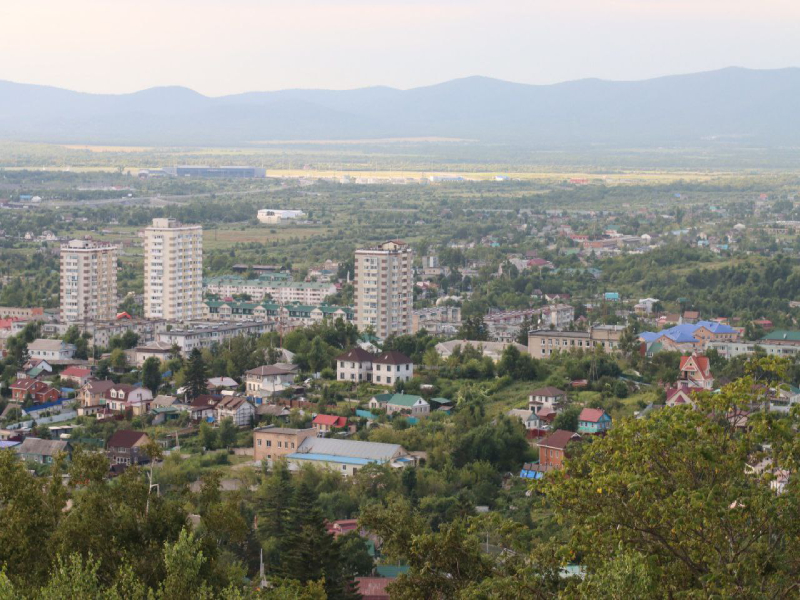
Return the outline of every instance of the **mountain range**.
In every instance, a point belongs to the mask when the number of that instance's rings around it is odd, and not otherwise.
[[[486,144],[510,144],[537,148],[699,146],[719,143],[766,147],[800,146],[800,121],[797,111],[800,94],[800,69],[753,70],[734,67],[715,71],[626,82],[588,79],[550,85],[519,84],[483,77],[470,77],[407,90],[373,87],[342,91],[299,89],[209,97],[183,87],[159,87],[128,94],[88,94],[52,87],[0,81],[0,139],[36,142],[174,146],[223,145],[240,146],[269,140],[339,140],[399,138],[452,138]]]

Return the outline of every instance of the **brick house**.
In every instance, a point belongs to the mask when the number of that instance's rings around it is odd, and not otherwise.
[[[570,443],[581,439],[580,435],[571,431],[561,430],[556,431],[538,443],[539,451],[539,464],[542,470],[562,469],[567,447]]]
[[[12,400],[16,402],[23,403],[29,394],[35,404],[40,404],[55,401],[60,397],[60,392],[56,389],[41,381],[28,378],[17,379],[17,380],[11,384],[10,389],[12,393]]]

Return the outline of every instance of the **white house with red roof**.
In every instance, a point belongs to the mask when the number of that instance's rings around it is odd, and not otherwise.
[[[706,356],[694,354],[693,355],[681,357],[679,371],[680,371],[678,388],[682,386],[680,384],[685,382],[689,387],[707,390],[713,389],[714,378],[710,370],[710,361]]]
[[[82,387],[87,383],[91,377],[91,369],[75,366],[69,366],[60,373],[60,378],[63,383],[70,382],[77,387]]]

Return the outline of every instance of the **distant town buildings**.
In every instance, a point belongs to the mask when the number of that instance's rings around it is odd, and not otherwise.
[[[257,214],[258,221],[264,224],[280,224],[282,221],[298,219],[306,215],[301,210],[260,209]]]
[[[374,247],[357,250],[355,254],[355,323],[362,332],[370,327],[379,338],[411,333],[412,328],[413,278],[412,269],[413,253],[409,245],[400,241],[389,241]]]
[[[60,320],[66,323],[81,323],[90,321],[110,319],[116,316],[118,302],[117,295],[117,249],[115,245],[87,240],[73,240],[60,247]]]
[[[453,306],[441,305],[412,311],[412,326],[411,333],[416,333],[423,329],[434,335],[455,335],[461,326],[461,308],[458,306]]]
[[[231,178],[235,179],[252,178],[262,178],[266,177],[266,169],[258,167],[242,166],[223,166],[219,167],[201,166],[173,166],[150,170],[143,170],[139,171],[139,177],[158,176],[186,177],[209,178]]]
[[[151,226],[144,230],[144,317],[177,320],[201,319],[203,315],[202,295],[203,231],[201,225],[184,225],[171,218],[154,218]]]

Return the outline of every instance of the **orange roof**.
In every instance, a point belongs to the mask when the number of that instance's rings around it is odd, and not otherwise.
[[[703,376],[707,375],[710,371],[710,364],[709,360],[706,356],[696,355],[691,356],[682,356],[680,362],[680,370],[683,370],[687,364],[691,360]]]
[[[333,415],[318,414],[313,420],[312,423],[318,425],[326,425],[334,427],[345,427],[347,424],[347,418],[345,417]]]

